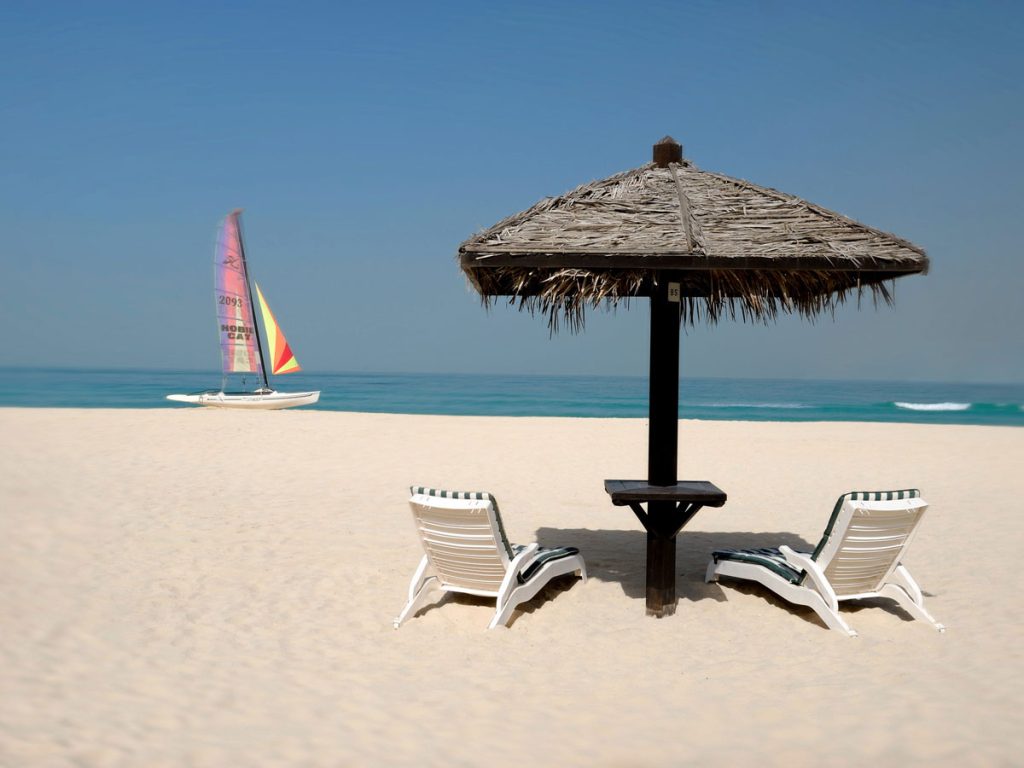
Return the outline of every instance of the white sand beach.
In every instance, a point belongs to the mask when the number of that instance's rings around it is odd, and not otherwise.
[[[645,476],[646,420],[442,417],[314,412],[241,413],[194,409],[96,410],[0,409],[0,765],[11,766],[340,766],[684,765],[710,761],[762,765],[1012,765],[1023,760],[1024,655],[1019,634],[1024,431],[1016,428],[845,423],[680,422],[680,477],[711,480],[730,495],[723,509],[703,509],[678,538],[678,612],[662,620],[644,617],[644,533],[628,508],[613,508],[603,490],[603,479]],[[943,635],[882,600],[843,608],[859,638],[828,631],[809,609],[790,607],[757,585],[702,583],[709,551],[718,546],[814,546],[838,495],[847,490],[919,487],[931,507],[905,563],[922,586],[930,611],[949,628]],[[485,630],[494,607],[482,598],[452,598],[393,629],[420,552],[406,500],[410,483],[494,492],[513,542],[576,545],[586,558],[591,580],[560,579],[525,606],[507,629]]]

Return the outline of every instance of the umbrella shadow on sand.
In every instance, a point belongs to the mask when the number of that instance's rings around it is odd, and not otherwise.
[[[574,546],[579,549],[587,565],[588,577],[601,581],[619,583],[626,597],[640,601],[646,598],[644,559],[646,554],[646,533],[641,530],[613,530],[543,527],[536,530],[536,541],[543,547]],[[797,551],[812,552],[815,544],[792,532],[719,532],[685,531],[678,537],[676,590],[680,602],[707,600],[726,602],[728,598],[720,583],[705,583],[704,576],[713,550],[723,548],[751,549],[786,545]],[[756,582],[725,578],[726,588],[747,595],[753,595],[763,599],[771,605],[819,626],[826,626],[811,608],[789,603]],[[529,613],[574,585],[573,577],[561,577],[554,580],[533,599],[519,606],[523,613]],[[867,599],[843,604],[843,612],[856,613],[865,608],[881,608],[907,621],[913,621],[913,617],[891,601],[882,599]]]
[[[579,549],[587,565],[588,576],[601,581],[619,583],[626,597],[642,600],[646,598],[645,565],[647,534],[642,530],[614,530],[544,527],[537,530],[536,537],[541,546],[550,547],[571,545]],[[695,601],[706,599],[726,601],[718,585],[704,583],[704,575],[713,549],[727,547],[743,549],[787,545],[799,551],[812,551],[814,545],[792,532],[719,532],[685,531],[679,536],[677,545],[676,580],[677,595],[681,599]]]

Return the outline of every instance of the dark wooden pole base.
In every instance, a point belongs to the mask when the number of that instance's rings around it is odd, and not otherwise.
[[[642,480],[605,480],[605,488],[615,505],[630,507],[647,532],[646,602],[648,615],[659,617],[674,614],[676,606],[675,584],[676,580],[676,537],[681,530],[703,506],[721,507],[727,499],[726,494],[708,481],[682,481],[670,486],[652,484]]]
[[[655,522],[662,522],[666,516],[674,516],[676,504],[672,502],[661,502],[651,501],[648,506],[648,518],[653,525],[647,533],[646,588],[646,615],[660,618],[674,614],[676,609],[676,530],[670,533]]]

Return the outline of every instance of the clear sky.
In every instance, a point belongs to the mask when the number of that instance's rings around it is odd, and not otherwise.
[[[1024,381],[1024,181],[1024,3],[612,2],[515,2],[511,3],[106,3],[0,3],[0,322],[4,331],[0,365],[219,369],[212,294],[212,248],[219,218],[242,206],[250,264],[305,369],[316,371],[426,371],[627,374],[646,373],[648,308],[643,300],[613,314],[591,312],[585,334],[549,337],[544,320],[503,307],[484,313],[456,266],[455,251],[465,237],[547,196],[649,161],[651,143],[671,133],[695,165],[783,190],[916,242],[932,257],[932,274],[898,281],[896,309],[851,306],[811,324],[793,317],[768,327],[729,323],[689,330],[683,338],[682,373],[693,376]]]

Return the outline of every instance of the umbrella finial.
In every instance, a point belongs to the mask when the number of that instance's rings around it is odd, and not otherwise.
[[[667,135],[653,146],[653,162],[659,167],[667,167],[671,163],[682,163],[682,146],[673,138]]]

